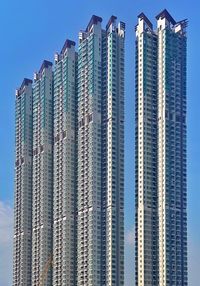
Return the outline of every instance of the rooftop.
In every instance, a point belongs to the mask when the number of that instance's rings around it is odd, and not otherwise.
[[[77,44],[75,42],[68,39],[66,39],[66,40],[63,47],[61,51],[61,54],[63,54],[67,48],[71,48],[71,46],[75,46]]]
[[[161,19],[166,18],[168,21],[174,25],[176,24],[176,21],[174,19],[166,9],[163,10],[163,11],[159,13],[156,17],[157,20],[161,18]]]
[[[38,73],[41,74],[44,69],[49,67],[50,66],[54,65],[52,63],[52,62],[45,60],[44,60],[42,64]]]
[[[114,23],[117,18],[117,17],[112,15],[109,20],[106,26],[106,30],[108,30],[108,29],[112,23]]]
[[[143,12],[139,14],[138,17],[139,18],[144,20],[151,29],[153,29],[153,24],[151,22]]]
[[[32,84],[32,80],[27,78],[24,78],[24,79],[19,89],[17,89],[17,91],[16,95],[21,95],[23,92],[24,91],[24,87],[30,85],[28,84]]]
[[[102,18],[98,16],[94,15],[91,17],[91,19],[86,29],[86,32],[88,32],[93,24],[97,24],[99,21],[101,23],[102,22]]]

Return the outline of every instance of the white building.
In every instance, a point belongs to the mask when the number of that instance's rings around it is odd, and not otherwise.
[[[181,285],[187,286],[187,210],[186,159],[186,40],[187,20],[176,22],[166,9],[157,16],[157,29],[153,31],[153,26],[147,17],[142,12],[138,17],[138,24],[136,28],[136,145],[136,194],[135,198],[136,208],[136,285],[140,286],[155,285],[164,286]]]

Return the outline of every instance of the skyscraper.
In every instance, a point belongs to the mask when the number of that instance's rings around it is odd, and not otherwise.
[[[87,28],[79,33],[79,45],[78,52],[75,51],[75,42],[67,39],[60,53],[56,53],[54,68],[51,62],[44,61],[38,73],[35,73],[34,82],[26,79],[17,93],[16,100],[16,167],[15,212],[14,285],[45,285],[94,286],[92,285],[120,286],[124,284],[124,54],[125,24],[121,22],[117,23],[115,15],[111,17],[105,29],[101,27],[102,18],[93,15]]]
[[[54,217],[53,252],[53,261],[54,265],[53,270],[53,285],[75,285],[76,265],[76,179],[76,107],[76,88],[75,83],[76,61],[75,43],[67,39],[60,53],[55,55],[54,84],[54,205],[53,209]]]
[[[78,88],[77,92],[78,100],[78,170],[77,238],[77,262],[78,266],[77,279],[78,285],[123,285],[124,277],[124,177],[124,48],[125,26],[123,22],[116,23],[116,17],[112,16],[109,21],[105,30],[101,28],[102,18],[93,15],[85,31],[80,31],[79,36],[78,67]]]
[[[187,20],[176,22],[167,10],[163,10],[157,17],[157,30],[153,31],[153,25],[142,12],[138,17],[138,24],[136,28],[136,129],[135,137],[136,151],[136,193],[135,197],[136,209],[135,223],[136,227],[136,285],[158,285],[162,286],[181,285],[187,286],[187,210],[186,160],[186,35]]]
[[[152,29],[152,25],[143,13],[139,15],[139,23],[136,29],[136,34],[137,38],[136,45],[136,100],[135,107],[136,127],[135,142],[136,146],[135,151],[135,161],[136,171],[135,178],[136,178],[135,185],[136,190],[135,194],[136,214],[135,220],[136,232],[136,281],[137,285],[157,285],[157,199],[157,38],[156,34]]]
[[[22,286],[31,285],[31,275],[32,233],[32,147],[33,143],[32,136],[32,80],[24,79],[20,88],[16,90],[15,113],[15,180],[14,223],[14,239],[13,262],[13,286],[22,285]]]
[[[52,235],[53,231],[52,227],[53,225],[52,221],[53,215],[52,207],[53,201],[53,83],[52,62],[44,61],[38,73],[35,73],[33,87],[33,150],[32,185],[32,282],[31,286],[36,286],[41,282],[43,270],[48,259],[52,254]],[[48,271],[45,285],[50,285],[52,273]]]

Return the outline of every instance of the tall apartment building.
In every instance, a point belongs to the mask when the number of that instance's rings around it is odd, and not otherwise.
[[[14,270],[14,285],[36,285],[43,284],[47,286],[56,285],[83,286],[120,286],[124,284],[124,50],[125,26],[123,22],[116,23],[116,17],[112,16],[104,30],[101,26],[102,18],[93,15],[86,29],[79,33],[79,43],[78,54],[75,50],[75,42],[66,40],[61,52],[56,54],[54,68],[51,62],[44,61],[39,72],[35,74],[33,86],[30,80],[25,80],[16,97],[16,151],[15,228]],[[19,272],[23,268],[25,280],[21,280]],[[26,252],[21,246],[25,238],[26,238]],[[27,229],[23,230],[21,220]],[[27,159],[22,153],[26,151]],[[27,144],[22,145],[24,138]],[[53,268],[50,267],[53,260]]]
[[[124,257],[124,225],[123,221],[124,217],[124,138],[123,134],[124,130],[124,47],[125,25],[121,21],[117,26],[116,21],[116,17],[112,16],[109,21],[104,31],[101,27],[102,18],[93,15],[85,31],[80,31],[79,36],[78,69],[78,89],[77,93],[78,99],[78,189],[77,222],[77,285],[123,285],[124,277],[124,267],[123,263]]]
[[[53,243],[53,285],[75,285],[76,265],[76,158],[76,104],[75,83],[76,61],[75,43],[67,39],[60,53],[55,55],[54,84],[54,205],[53,210],[54,214],[53,219],[54,226]]]
[[[176,22],[166,9],[157,16],[157,29],[153,31],[153,25],[142,12],[138,17],[138,24],[136,28],[136,128],[135,134],[136,154],[136,194],[135,198],[136,208],[135,224],[136,228],[136,285],[141,286],[148,285],[171,286],[188,286],[187,277],[187,210],[186,161],[186,40],[187,20]]]
[[[135,114],[136,119],[135,148],[135,186],[136,190],[135,195],[135,205],[136,215],[135,219],[136,233],[136,242],[135,246],[136,250],[136,285],[157,285],[157,199],[157,37],[153,29],[152,25],[143,13],[139,15],[139,23],[136,29],[137,40],[136,43],[136,91]]]
[[[52,209],[53,201],[53,83],[52,62],[44,61],[38,73],[35,73],[33,87],[33,149],[32,192],[32,273],[32,286],[38,286],[42,281],[42,275],[45,265],[52,253],[52,223],[53,213]],[[45,285],[51,285],[51,278],[52,274],[50,269],[47,274],[44,286]]]
[[[32,239],[32,212],[31,214],[32,206],[32,144],[33,146],[32,137],[32,80],[24,79],[24,80],[20,88],[16,90],[15,113],[15,197],[14,206],[15,204],[14,213],[14,238],[13,261],[13,286],[17,286],[19,285],[24,286],[31,285],[31,259],[32,253],[31,249],[32,245],[31,243]]]

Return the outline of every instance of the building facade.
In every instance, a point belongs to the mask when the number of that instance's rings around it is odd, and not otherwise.
[[[16,98],[16,154],[15,225],[14,270],[14,285],[36,285],[103,286],[124,286],[124,56],[125,24],[121,22],[117,23],[117,18],[112,16],[104,30],[101,26],[102,19],[97,16],[92,16],[87,28],[79,33],[79,45],[78,52],[75,51],[75,42],[67,39],[60,53],[56,53],[54,66],[49,61],[44,61],[39,72],[34,75],[34,83],[26,79],[18,92]],[[25,213],[27,219],[23,221]]]
[[[135,220],[136,232],[136,245],[135,243],[136,252],[135,261],[137,266],[136,277],[136,285],[157,285],[157,37],[151,24],[143,13],[139,15],[139,22],[136,29],[136,91],[135,114],[136,120],[135,124],[136,128],[135,141],[136,146],[135,151],[135,173],[135,184],[136,190],[135,194],[136,214]]]
[[[143,13],[138,16],[138,24],[136,28],[136,142],[136,200],[136,285],[158,285],[162,286],[181,285],[187,286],[187,199],[186,170],[186,40],[187,20],[176,22],[166,9],[157,16],[157,30],[153,30],[152,24]]]
[[[32,247],[32,285],[36,286],[40,283],[44,285],[51,285],[51,278],[52,276],[51,269],[48,273],[44,283],[42,283],[45,265],[52,253],[52,235],[53,231],[52,227],[53,209],[52,211],[53,199],[53,81],[52,62],[44,61],[38,73],[35,73],[33,87],[33,162],[32,171]]]
[[[20,88],[16,90],[15,111],[15,180],[14,223],[14,238],[13,261],[13,286],[22,285],[22,286],[31,285],[31,273],[32,241],[32,148],[33,144],[32,127],[32,80],[24,79],[24,80]]]
[[[60,54],[55,54],[54,85],[54,191],[53,222],[54,226],[53,239],[53,285],[75,285],[76,277],[76,207],[76,139],[76,101],[75,84],[76,60],[75,43],[67,39]]]
[[[124,277],[124,172],[124,48],[125,26],[122,22],[116,25],[116,17],[112,16],[109,21],[104,31],[101,26],[102,18],[93,15],[85,31],[80,31],[79,36],[78,67],[78,88],[77,92],[78,108],[78,172],[77,237],[77,285],[123,285]]]

